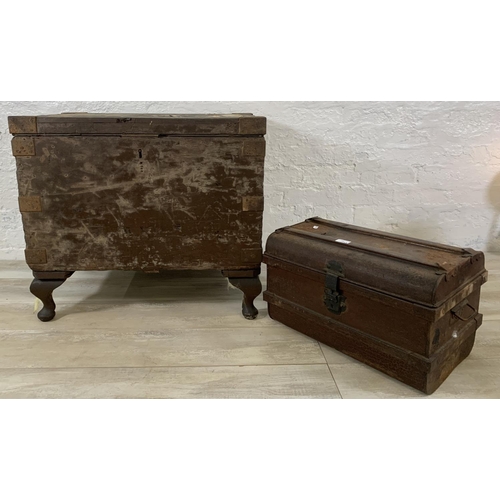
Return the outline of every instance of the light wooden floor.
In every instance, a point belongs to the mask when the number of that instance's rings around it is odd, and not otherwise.
[[[57,317],[50,323],[40,323],[34,312],[34,297],[27,291],[32,278],[30,271],[23,262],[0,261],[0,397],[7,398],[424,398],[500,398],[500,255],[488,254],[486,262],[490,281],[483,287],[480,312],[484,313],[484,321],[471,354],[432,396],[428,396],[270,319],[261,297],[256,301],[260,316],[254,321],[245,320],[240,314],[241,292],[228,289],[226,280],[217,272],[200,273],[188,272],[167,273],[158,275],[128,272],[78,272],[54,293],[57,306]]]

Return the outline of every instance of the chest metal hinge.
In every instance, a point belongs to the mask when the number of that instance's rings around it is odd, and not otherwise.
[[[327,263],[325,286],[324,303],[329,311],[335,314],[340,314],[346,310],[346,297],[341,292],[339,288],[340,283],[339,278],[344,276],[342,265],[334,260]]]

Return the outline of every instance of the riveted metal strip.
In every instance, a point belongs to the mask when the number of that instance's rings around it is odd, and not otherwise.
[[[239,119],[239,135],[264,135],[266,132],[266,117],[244,117]]]
[[[37,122],[36,117],[32,116],[8,116],[9,132],[12,134],[37,134]]]
[[[242,212],[262,212],[264,207],[264,200],[263,196],[249,196],[245,197],[242,197]]]
[[[35,143],[33,138],[31,137],[15,136],[12,140],[11,144],[12,146],[12,150],[13,156],[35,156]]]
[[[245,140],[243,144],[242,149],[241,155],[245,157],[251,156],[252,157],[264,158],[266,150],[266,143],[264,139],[248,139],[250,140]]]
[[[21,196],[18,198],[19,204],[19,208],[21,213],[28,212],[42,212],[42,204],[40,196]]]

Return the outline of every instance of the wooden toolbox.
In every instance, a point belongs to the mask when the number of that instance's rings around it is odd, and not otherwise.
[[[265,149],[266,118],[245,114],[214,115],[108,114],[67,113],[58,115],[9,117],[13,154],[16,158],[20,208],[26,243],[26,262],[35,273],[31,291],[45,303],[38,317],[46,322],[56,314],[51,292],[76,270],[138,270],[153,272],[169,269],[220,269],[244,294],[243,315],[253,319],[257,313],[252,301],[261,291],[259,277],[262,254],[263,173]]]
[[[272,318],[347,354],[428,394],[433,393],[452,371],[470,352],[474,343],[476,329],[481,325],[482,315],[478,313],[481,285],[487,281],[483,253],[474,250],[442,245],[316,218],[295,225],[279,229],[268,238],[264,258],[267,268],[267,291],[263,294]]]

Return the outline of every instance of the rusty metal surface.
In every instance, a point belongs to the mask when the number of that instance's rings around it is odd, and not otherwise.
[[[238,131],[240,135],[254,135],[265,134],[266,130],[266,117],[258,117],[242,116],[239,120],[239,129]]]
[[[37,122],[35,116],[26,116],[14,117],[12,116],[8,118],[9,132],[12,134],[37,134]]]
[[[243,142],[242,149],[242,156],[253,156],[262,157],[265,153],[265,143],[248,140]]]
[[[354,329],[309,310],[301,305],[283,299],[266,290],[263,297],[268,303],[269,314],[271,318],[284,324],[348,355],[427,394],[432,394],[470,353],[473,347],[476,331],[482,321],[482,315],[478,315],[462,325],[457,332],[458,341],[446,344],[432,356],[426,357],[381,340],[362,331]]]
[[[242,199],[242,210],[245,212],[262,212],[264,207],[264,200],[263,196],[244,196]]]
[[[42,212],[42,205],[40,196],[21,196],[18,198],[19,204],[19,208],[20,212]]]
[[[479,312],[480,288],[487,278],[482,253],[398,236],[315,218],[293,226],[279,229],[268,238],[264,260],[267,265],[267,290],[263,296],[269,305],[270,315],[277,320],[426,392],[435,390],[472,348],[475,331],[482,321]],[[440,287],[444,277],[447,289]]]
[[[40,197],[42,212],[24,211],[22,215],[27,247],[26,255],[28,264],[36,271],[66,271],[100,269],[139,269],[151,271],[162,269],[251,269],[260,267],[261,256],[262,210],[243,211],[244,198],[262,199],[265,140],[261,137],[238,137],[65,136],[39,135],[29,138],[34,144],[33,156],[17,156],[17,172],[20,197]]]
[[[35,150],[34,139],[31,137],[17,136],[12,139],[11,143],[13,156],[17,157],[20,156],[31,156],[35,155]]]
[[[346,273],[343,280],[359,284],[380,292],[432,307],[436,307],[454,294],[458,288],[464,286],[473,279],[484,272],[484,256],[482,252],[437,244],[367,229],[317,218],[313,218],[293,226],[280,229],[269,237],[266,248],[266,254],[286,262],[300,263],[302,267],[323,272],[328,261],[333,259],[342,263]]]

